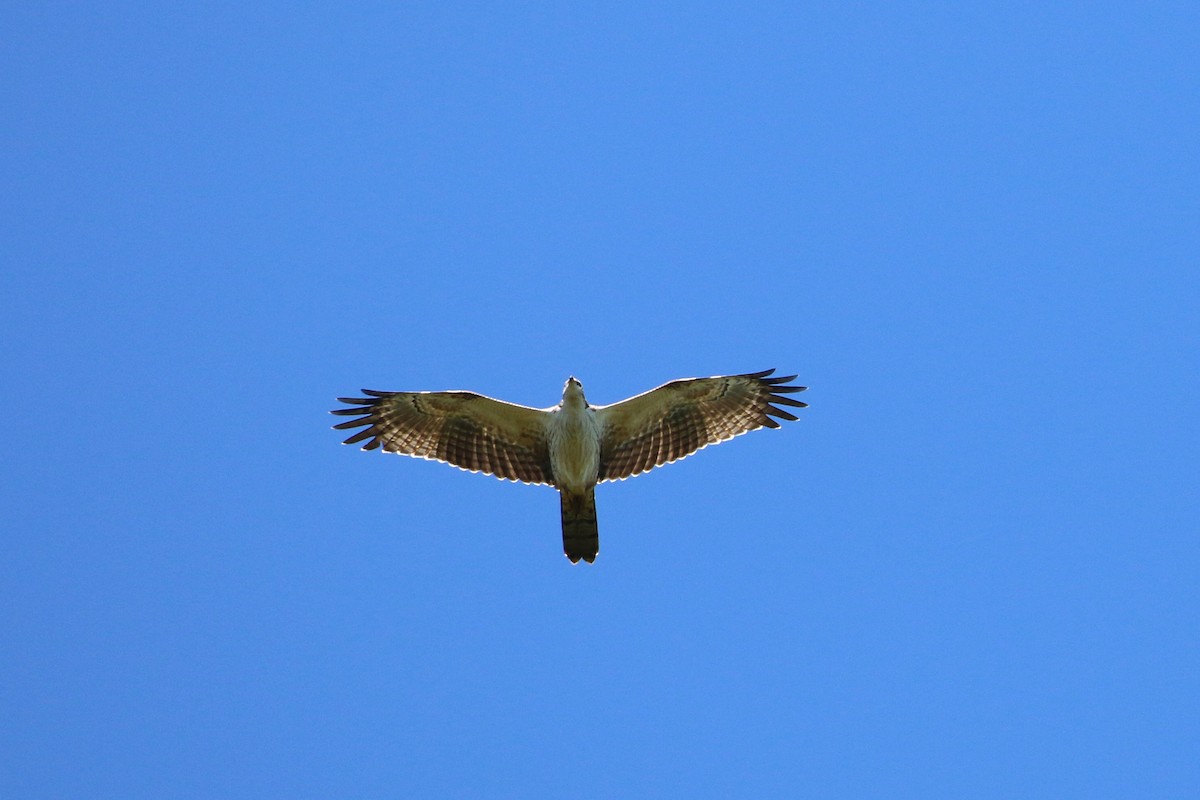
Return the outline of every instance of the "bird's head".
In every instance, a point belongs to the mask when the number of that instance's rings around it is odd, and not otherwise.
[[[585,406],[587,405],[581,382],[572,376],[568,378],[564,386],[563,399],[564,404],[570,401],[582,401]]]

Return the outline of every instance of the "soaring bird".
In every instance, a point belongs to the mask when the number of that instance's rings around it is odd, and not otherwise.
[[[572,376],[566,382],[560,404],[542,410],[463,391],[423,392],[388,392],[363,389],[366,397],[337,399],[350,406],[330,412],[355,418],[333,426],[337,429],[365,428],[346,439],[345,444],[364,442],[362,447],[441,461],[472,472],[482,472],[507,480],[552,486],[559,489],[564,553],[571,562],[593,562],[600,551],[594,491],[598,483],[631,477],[760,427],[780,428],[778,419],[797,420],[794,414],[777,406],[807,407],[805,403],[787,395],[808,388],[789,384],[796,376],[773,376],[774,369],[755,373],[676,380],[612,405],[589,405],[580,382]]]

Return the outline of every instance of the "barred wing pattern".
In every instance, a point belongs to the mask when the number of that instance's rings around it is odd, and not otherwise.
[[[657,466],[678,460],[705,447],[762,427],[778,428],[781,424],[772,417],[796,421],[796,415],[776,406],[781,405],[804,408],[807,404],[785,395],[802,391],[808,387],[788,385],[796,376],[771,377],[774,369],[741,375],[677,380],[613,405],[594,407],[602,430],[599,481],[619,480],[640,474]]]
[[[333,426],[338,429],[365,428],[348,437],[344,443],[352,444],[364,441],[363,450],[375,449],[445,462],[469,471],[486,473],[503,479],[533,484],[554,484],[545,429],[548,412],[502,401],[465,391],[437,392],[385,392],[363,389],[364,398],[337,398],[351,407],[334,410],[333,414],[359,417]]]

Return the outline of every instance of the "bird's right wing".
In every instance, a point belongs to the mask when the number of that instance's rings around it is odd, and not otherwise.
[[[623,479],[684,457],[704,447],[762,427],[779,428],[779,423],[773,417],[789,420],[797,419],[796,415],[775,406],[783,405],[801,408],[808,404],[784,395],[802,391],[807,387],[786,384],[797,376],[770,377],[775,370],[728,376],[677,380],[613,405],[595,407],[602,432],[598,481]]]
[[[534,484],[554,484],[546,432],[548,412],[502,401],[465,391],[437,392],[385,392],[363,389],[364,398],[337,398],[352,407],[335,409],[332,414],[359,417],[333,426],[337,429],[366,428],[345,439],[346,445],[365,441],[362,450],[381,448],[385,451],[441,461],[469,471],[486,473],[504,479]]]

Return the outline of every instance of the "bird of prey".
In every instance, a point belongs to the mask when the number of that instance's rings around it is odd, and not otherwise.
[[[803,407],[807,404],[786,395],[805,390],[804,386],[788,385],[796,376],[773,376],[774,369],[755,373],[676,380],[612,405],[589,405],[578,379],[567,379],[560,404],[541,410],[462,391],[424,392],[388,392],[363,389],[363,398],[337,398],[350,407],[334,409],[332,414],[356,417],[332,427],[339,429],[365,428],[346,439],[345,444],[364,442],[362,447],[441,461],[472,472],[482,472],[507,480],[552,486],[559,489],[564,553],[572,563],[594,561],[600,548],[594,494],[597,483],[628,478],[682,458],[702,448],[762,427],[780,428],[777,418],[796,421],[797,416],[777,406]]]

